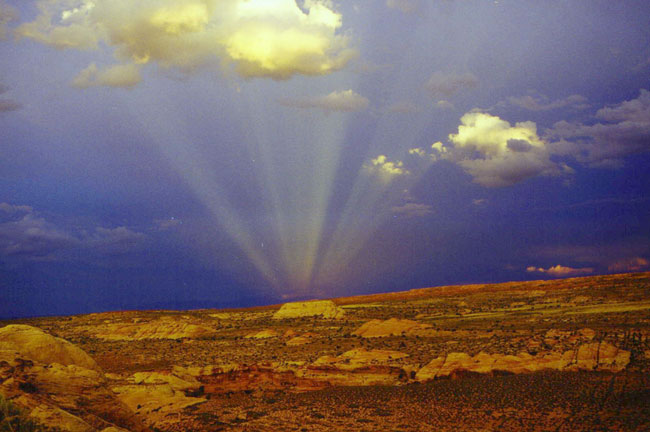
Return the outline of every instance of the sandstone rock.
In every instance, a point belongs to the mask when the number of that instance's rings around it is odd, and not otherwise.
[[[167,425],[176,423],[180,420],[179,414],[184,408],[205,402],[207,399],[186,396],[183,392],[175,390],[168,384],[157,384],[153,385],[130,385],[114,387],[113,390],[117,394],[119,399],[135,412],[145,417],[148,423],[157,428],[163,428]]]
[[[345,313],[343,309],[337,306],[330,300],[316,300],[318,301],[313,301],[286,303],[273,315],[273,319],[281,319],[305,317],[317,316],[328,319],[341,319],[344,317]]]
[[[0,350],[13,350],[19,353],[23,357],[43,363],[47,364],[56,363],[63,365],[75,365],[90,369],[99,370],[99,367],[93,359],[82,350],[69,342],[63,339],[52,336],[35,327],[24,325],[8,325],[0,329]]]
[[[173,374],[170,374],[158,372],[138,372],[133,374],[132,381],[136,384],[153,384],[157,385],[162,384],[166,384],[176,391],[186,391],[197,390],[201,385],[196,379],[189,377],[181,378]]]
[[[583,370],[596,370],[618,372],[626,367],[630,359],[630,352],[618,348],[610,344],[604,343],[589,343],[581,345],[575,350],[570,350],[563,353],[555,352],[547,352],[534,355],[523,352],[516,355],[490,354],[482,352],[472,357],[465,353],[452,353],[434,359],[418,371],[416,375],[416,381],[426,381],[437,378],[452,376],[460,372],[483,373],[503,372],[517,374],[548,370],[562,370],[566,371]]]
[[[314,339],[319,337],[319,335],[315,333],[309,332],[303,334],[302,335],[293,337],[286,342],[287,347],[288,346],[292,346],[303,345],[312,342]]]
[[[577,350],[575,358],[575,365],[578,369],[591,370],[608,370],[613,372],[617,372],[625,368],[629,363],[631,354],[629,351],[621,350],[615,346],[605,342],[595,342],[582,345]]]
[[[69,413],[55,406],[49,406],[42,404],[33,409],[29,414],[30,417],[40,424],[55,426],[61,430],[69,432],[96,432],[96,429],[91,426],[80,418]]]
[[[423,324],[412,320],[392,318],[384,321],[374,319],[365,323],[351,334],[366,338],[381,337],[405,335],[412,334],[424,330],[430,329],[432,327],[427,324]]]
[[[32,417],[46,426],[69,432],[94,431],[105,428],[108,424],[122,427],[133,432],[141,432],[146,430],[141,420],[106,387],[106,380],[101,372],[74,364],[65,365],[58,363],[45,364],[22,356],[19,352],[8,350],[0,350],[0,387],[3,394],[10,398],[19,406],[29,412]]]
[[[310,365],[297,371],[297,376],[311,380],[325,382],[330,385],[337,386],[397,385],[404,383],[409,379],[402,360],[409,356],[401,352],[386,350],[367,350],[363,348],[358,348],[346,352],[338,356],[322,356]]]
[[[156,339],[168,339],[199,338],[213,335],[216,331],[214,329],[201,325],[194,324],[183,320],[177,319],[166,318],[144,323],[116,323],[103,325],[95,328],[93,336],[107,340],[133,340]]]
[[[275,338],[279,336],[279,334],[274,330],[270,329],[267,329],[263,330],[246,335],[245,338],[262,339]]]
[[[385,350],[367,350],[364,348],[357,348],[348,351],[338,356],[323,356],[316,360],[312,365],[319,366],[327,365],[336,367],[343,370],[350,370],[373,365],[395,365],[397,361],[408,357],[408,355],[397,351]]]

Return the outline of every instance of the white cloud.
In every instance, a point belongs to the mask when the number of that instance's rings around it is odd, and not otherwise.
[[[283,105],[301,108],[318,108],[327,111],[332,111],[353,112],[365,110],[369,104],[368,99],[351,90],[345,90],[343,91],[335,91],[327,95],[312,98],[296,99],[286,99],[278,101]]]
[[[419,8],[420,4],[420,0],[386,0],[386,5],[390,8],[397,9],[404,13],[412,13],[416,12]]]
[[[566,277],[582,275],[590,274],[594,272],[594,269],[590,267],[580,268],[574,268],[566,266],[559,265],[555,265],[546,269],[539,267],[530,266],[526,268],[526,272],[536,272],[546,274],[553,277]]]
[[[585,97],[577,94],[573,94],[565,98],[553,101],[550,101],[547,96],[539,95],[535,96],[531,95],[527,95],[518,97],[511,97],[507,98],[507,102],[512,105],[532,111],[546,111],[568,107],[579,109],[584,109],[588,107],[587,100]]]
[[[420,157],[424,157],[426,156],[426,152],[424,149],[420,148],[411,148],[413,149],[409,149],[408,153],[411,155],[415,155]]]
[[[387,156],[383,155],[379,155],[368,163],[364,164],[365,171],[372,175],[377,176],[380,181],[385,184],[389,183],[394,179],[401,176],[408,175],[409,171],[405,169],[403,162],[399,161],[393,162],[388,160]]]
[[[342,16],[332,8],[328,0],[305,0],[301,7],[293,0],[83,0],[72,3],[68,0],[41,0],[37,3],[40,13],[33,21],[23,24],[16,29],[16,34],[60,49],[95,50],[101,45],[107,45],[121,63],[155,63],[162,67],[191,72],[203,67],[232,67],[239,75],[247,78],[264,77],[281,80],[297,75],[324,75],[341,69],[357,54],[350,46],[349,37],[341,32]]]
[[[123,64],[115,65],[103,70],[98,69],[95,63],[91,63],[86,69],[82,70],[72,82],[73,86],[80,88],[85,88],[102,86],[126,88],[131,88],[138,84],[141,80],[140,71],[140,66],[133,64]]]
[[[471,73],[457,74],[448,74],[438,71],[433,74],[425,85],[426,89],[430,91],[432,95],[437,97],[441,96],[448,98],[463,89],[473,88],[477,86],[479,82],[475,75]]]
[[[507,121],[487,113],[477,112],[468,112],[461,119],[461,124],[458,128],[458,133],[449,135],[449,140],[454,146],[452,158],[472,177],[474,182],[489,187],[497,187],[508,186],[538,175],[555,175],[571,170],[567,167],[559,167],[549,159],[549,153],[545,142],[538,137],[535,122],[520,122],[512,126]],[[441,143],[436,143],[442,149]]]
[[[614,167],[621,166],[623,158],[631,155],[650,151],[650,92],[642,88],[638,98],[600,109],[596,114],[597,118],[604,121],[590,125],[579,123],[559,122],[546,132],[547,139],[552,142],[552,149],[555,154],[574,157],[578,161],[591,166]]]

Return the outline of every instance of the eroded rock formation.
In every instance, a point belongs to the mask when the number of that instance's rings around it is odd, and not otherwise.
[[[345,314],[344,310],[330,300],[319,300],[315,301],[285,303],[273,316],[274,319],[281,319],[307,317],[311,317],[316,316],[327,319],[342,319]]]

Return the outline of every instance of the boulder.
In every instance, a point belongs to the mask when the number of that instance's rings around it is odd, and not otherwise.
[[[287,319],[305,317],[319,317],[327,319],[342,319],[345,314],[344,310],[330,300],[315,300],[317,301],[296,302],[284,304],[273,316],[273,319]]]

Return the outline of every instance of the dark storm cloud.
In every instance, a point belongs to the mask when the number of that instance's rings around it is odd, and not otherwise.
[[[620,166],[624,158],[631,155],[650,151],[650,92],[642,88],[638,98],[600,109],[596,114],[596,118],[604,121],[589,125],[589,124],[561,121],[555,124],[546,134],[547,138],[552,142],[552,152],[559,155],[573,156],[577,161],[592,166]]]
[[[61,259],[69,259],[65,252],[81,252],[86,257],[91,256],[108,256],[121,255],[134,250],[144,239],[145,235],[123,226],[114,228],[94,227],[89,235],[88,230],[78,229],[67,229],[36,213],[31,206],[0,203],[0,256],[7,258],[35,260],[48,259],[52,260]]]
[[[551,101],[545,95],[527,95],[519,97],[508,97],[506,103],[501,103],[501,105],[508,104],[532,111],[549,111],[568,107],[576,109],[584,109],[588,107],[587,100],[585,97],[577,94],[573,94],[565,98]]]
[[[26,214],[19,219],[0,223],[0,253],[5,256],[10,257],[22,257],[35,259],[46,257],[50,257],[57,252],[75,246],[79,244],[79,240],[48,222],[43,218],[35,216],[31,212]]]

